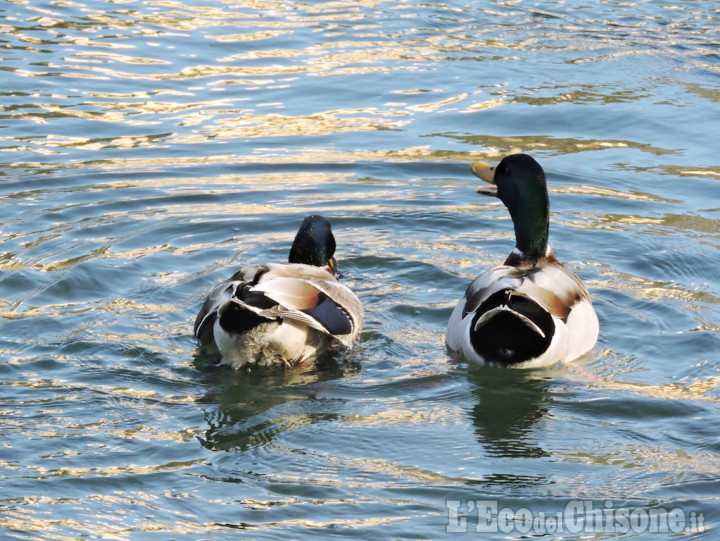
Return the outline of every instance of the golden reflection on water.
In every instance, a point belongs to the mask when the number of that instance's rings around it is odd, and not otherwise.
[[[187,428],[182,430],[172,431],[164,431],[155,426],[148,426],[140,425],[127,429],[120,429],[106,428],[104,433],[110,435],[127,440],[135,440],[147,442],[154,441],[173,441],[181,443],[186,443],[194,441],[198,431],[194,428]],[[195,465],[193,463],[188,465]]]
[[[113,61],[124,64],[160,65],[167,65],[171,63],[167,60],[143,57],[124,55],[115,53],[99,52],[84,52],[82,53],[77,53],[73,56],[77,58],[97,59],[101,63],[109,61]],[[83,66],[74,66],[70,65],[69,67],[74,67],[78,69],[87,69]]]
[[[418,64],[439,61],[439,49],[452,50],[456,48],[526,49],[540,46],[537,37],[507,42],[483,38],[468,42],[467,36],[455,33],[467,30],[463,24],[420,40],[411,33],[394,40],[383,35],[383,26],[362,12],[362,6],[386,4],[382,2],[305,5],[300,9],[268,2],[244,3],[241,9],[230,3],[225,10],[210,6],[202,9],[173,2],[154,3],[152,12],[129,10],[109,14],[91,13],[89,21],[124,31],[135,25],[149,24],[165,29],[166,38],[178,30],[185,32],[243,22],[251,31],[243,34],[207,33],[204,38],[221,43],[271,42],[296,31],[321,25],[330,20],[346,38],[296,49],[259,47],[219,57],[216,62],[180,65],[160,48],[156,56],[132,55],[127,49],[141,49],[141,45],[115,40],[68,35],[62,37],[82,49],[73,54],[66,65],[49,65],[56,71],[15,69],[16,75],[51,77],[68,70],[75,76],[114,80],[144,80],[205,79],[208,86],[244,85],[249,88],[290,88],[299,75],[330,76],[416,69]],[[26,112],[16,118],[45,122],[58,116],[141,127],[158,124],[155,115],[172,115],[177,126],[199,128],[192,132],[151,135],[127,135],[110,139],[47,137],[41,145],[33,144],[33,151],[43,155],[65,148],[94,149],[147,147],[163,144],[199,144],[215,139],[310,136],[403,129],[414,114],[431,113],[478,96],[481,92],[462,92],[421,103],[387,104],[384,109],[368,108],[318,111],[303,115],[281,113],[259,114],[253,108],[264,106],[284,107],[282,101],[272,101],[266,104],[250,102],[247,110],[236,106],[250,98],[237,97],[186,103],[146,99],[155,94],[191,97],[204,87],[181,91],[174,89],[135,90],[127,94],[87,90],[86,95],[104,96],[117,102],[89,102],[92,111],[46,103],[44,113]],[[474,136],[465,140],[472,145],[487,146],[486,157],[511,151],[552,149],[569,152],[618,148],[636,148],[656,154],[673,152],[650,145],[624,140],[562,140],[533,136],[511,139]],[[468,103],[464,112],[475,112],[510,104],[525,103],[538,106],[562,102],[602,101],[608,103],[641,98],[626,91],[611,91],[599,86],[577,89],[556,87],[557,97],[534,96],[538,88],[525,95],[513,95],[497,87],[492,98]],[[44,16],[33,22],[46,27],[64,26],[61,14],[43,9]],[[127,72],[115,65],[163,66],[167,71]],[[43,41],[10,28],[22,41]],[[122,53],[90,50],[97,47],[123,49]],[[267,8],[278,14],[277,20],[266,16]],[[445,7],[449,12],[466,13],[465,9]],[[470,161],[475,157],[468,151],[461,159]],[[615,54],[646,53],[643,49]],[[339,29],[342,22],[353,23]],[[598,49],[606,46],[599,40]]]
[[[220,119],[211,130],[213,136],[230,139],[253,137],[279,137],[324,135],[348,132],[371,131],[397,129],[405,125],[406,121],[391,120],[380,117],[371,117],[355,116],[354,113],[363,113],[367,111],[332,111],[320,112],[307,116],[296,116],[282,115],[277,113],[266,115],[245,115],[240,117]]]
[[[356,518],[352,519],[344,518],[336,518],[326,521],[303,519],[287,519],[274,522],[272,526],[278,528],[286,528],[292,526],[297,526],[302,528],[319,529],[332,529],[342,527],[352,529],[368,528],[402,521],[406,521],[411,518],[408,516],[397,515],[392,517],[384,516],[378,517]],[[323,504],[333,505],[332,501],[327,502],[323,501]]]
[[[27,468],[34,471],[38,478],[46,479],[56,477],[74,477],[78,478],[83,477],[87,478],[96,477],[114,477],[126,475],[147,475],[160,472],[172,472],[181,470],[185,470],[194,466],[205,462],[205,458],[192,460],[182,461],[174,461],[149,465],[142,465],[130,463],[119,466],[91,467],[75,467],[47,468],[40,466],[27,466]]]
[[[639,201],[673,203],[682,203],[682,201],[667,198],[654,194],[646,192],[639,192],[635,191],[629,192],[600,187],[581,184],[559,188],[549,188],[550,193],[567,193],[600,196]],[[610,218],[608,221],[612,221]]]
[[[279,472],[272,476],[278,481],[289,481],[304,484],[309,482],[332,486],[340,486],[348,482],[351,486],[361,486],[366,487],[381,486],[388,482],[388,478],[392,479],[391,483],[402,484],[402,480],[409,479],[417,481],[458,484],[463,484],[465,480],[444,475],[440,473],[410,465],[405,465],[392,461],[379,459],[343,456],[338,454],[325,453],[321,458],[322,462],[328,469],[337,471],[354,470],[370,473],[378,473],[383,475],[374,479],[368,475],[364,475],[356,480],[327,475],[308,478],[306,471],[295,474],[290,472]],[[294,454],[296,450],[277,446],[277,451]],[[310,449],[307,453],[313,453]]]
[[[455,161],[465,164],[476,160],[496,158],[504,153],[500,151],[464,151],[433,150],[425,146],[419,146],[390,150],[361,150],[347,151],[340,149],[325,147],[302,148],[292,153],[284,153],[272,152],[268,149],[257,149],[251,156],[239,156],[235,154],[225,154],[199,157],[195,156],[102,159],[95,160],[90,164],[78,161],[68,161],[57,164],[48,164],[37,162],[7,163],[6,168],[30,168],[60,171],[70,169],[96,168],[105,171],[132,171],[136,179],[143,173],[156,171],[163,172],[176,167],[194,167],[204,165],[235,165],[242,166],[296,164],[326,164],[330,163],[345,164],[361,161],[396,162],[420,162],[424,161],[445,163]],[[149,179],[143,179],[142,183],[153,182]],[[86,188],[80,186],[72,189],[82,190]],[[384,181],[391,184],[396,181],[390,180]],[[293,176],[301,173],[292,172]]]
[[[212,39],[221,43],[226,42],[235,42],[252,41],[270,39],[279,37],[283,35],[291,34],[292,30],[267,30],[263,31],[241,34],[230,34],[209,36],[209,39]],[[226,57],[221,60],[226,61],[230,60],[234,57]]]
[[[653,300],[659,300],[664,299],[672,301],[683,301],[687,310],[699,311],[698,304],[703,303],[714,305],[720,305],[720,299],[700,287],[690,289],[686,286],[672,282],[659,282],[646,278],[605,268],[601,274],[609,279],[600,279],[588,282],[592,289],[620,290],[627,292],[634,292],[637,296]],[[698,317],[702,314],[698,313]]]
[[[344,420],[350,424],[355,424],[365,426],[379,426],[386,427],[394,425],[413,425],[417,424],[421,425],[436,424],[458,424],[462,419],[462,412],[456,409],[436,407],[431,409],[427,409],[423,406],[419,406],[415,409],[411,409],[400,403],[385,411],[366,414],[361,414],[345,416]]]
[[[599,220],[606,224],[615,224],[621,226],[649,226],[660,227],[677,232],[682,231],[688,233],[692,233],[701,238],[708,233],[712,234],[720,232],[720,226],[716,220],[696,215],[680,214],[665,214],[656,216],[623,215],[621,214],[607,214]],[[654,229],[659,234],[663,234],[663,229]],[[683,203],[679,201],[665,200],[666,202]]]
[[[708,167],[701,168],[701,167],[690,168],[682,166],[676,166],[664,165],[659,168],[666,174],[674,176],[691,177],[711,177],[720,178],[720,166]]]
[[[720,397],[707,395],[720,387],[720,376],[714,376],[703,380],[690,383],[670,383],[662,385],[658,385],[624,382],[606,378],[593,379],[589,383],[589,387],[605,390],[623,391],[642,396],[646,396],[659,399],[693,401],[699,401],[720,404]]]
[[[603,466],[615,466],[613,477],[622,476],[637,477],[639,469],[649,473],[658,472],[675,473],[679,477],[678,471],[687,476],[694,474],[705,476],[717,476],[720,472],[720,459],[715,454],[704,452],[691,454],[681,449],[673,449],[655,448],[646,446],[624,445],[616,443],[611,455],[585,451],[581,452],[568,451],[564,456],[564,460],[588,463]],[[642,492],[671,484],[672,478],[654,481],[644,475],[642,480],[634,480],[642,484]],[[684,483],[684,479],[680,478],[675,482]]]
[[[510,153],[521,152],[531,153],[532,151],[549,150],[562,154],[572,154],[580,152],[603,150],[616,148],[641,150],[654,155],[679,154],[677,150],[660,148],[650,144],[635,142],[629,140],[560,138],[541,135],[500,137],[491,135],[454,136],[447,133],[447,137],[455,138],[468,144],[487,149],[486,155],[503,156]]]

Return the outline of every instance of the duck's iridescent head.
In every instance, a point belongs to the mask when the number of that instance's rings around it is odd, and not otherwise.
[[[303,220],[291,248],[288,261],[292,263],[299,263],[321,267],[329,266],[334,273],[337,268],[337,263],[334,257],[336,243],[330,223],[325,217],[318,215],[310,215]]]

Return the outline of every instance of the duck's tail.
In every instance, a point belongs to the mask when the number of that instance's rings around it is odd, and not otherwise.
[[[471,342],[476,351],[487,361],[506,365],[520,363],[538,357],[550,346],[555,330],[555,324],[551,315],[544,308],[527,296],[512,289],[504,289],[495,293],[480,305],[472,322],[471,331]]]

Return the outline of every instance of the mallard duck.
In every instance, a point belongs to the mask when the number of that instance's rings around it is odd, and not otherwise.
[[[542,366],[561,361],[571,361],[590,350],[598,340],[599,324],[588,291],[579,278],[558,261],[548,244],[549,222],[549,201],[544,170],[531,156],[515,153],[504,158],[495,168],[483,162],[476,162],[471,165],[472,172],[490,185],[477,189],[478,193],[498,197],[509,210],[514,225],[516,245],[503,265],[488,270],[474,279],[451,315],[446,332],[446,342],[450,351],[473,362],[506,365],[525,363],[529,366]]]
[[[329,220],[321,216],[313,215],[305,218],[300,227],[291,248],[287,264],[252,265],[237,272],[228,280],[215,287],[205,300],[196,318],[194,332],[202,347],[218,350],[224,364],[228,364],[237,369],[252,364],[262,365],[281,364],[295,366],[332,346],[351,348],[362,327],[364,314],[361,302],[349,288],[339,283],[335,275],[337,264],[334,254],[336,245]]]

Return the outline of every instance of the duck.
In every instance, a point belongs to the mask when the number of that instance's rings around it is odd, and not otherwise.
[[[313,359],[331,348],[351,349],[363,326],[364,312],[361,302],[351,289],[337,280],[338,268],[335,256],[336,242],[329,219],[319,215],[305,216],[292,244],[287,263],[271,263],[250,265],[240,270],[214,288],[205,299],[195,320],[194,334],[202,349],[220,355],[219,364],[229,365],[235,369],[276,365],[295,367]]]
[[[478,364],[531,367],[546,366],[561,362],[571,362],[592,349],[599,336],[599,322],[588,291],[578,276],[560,263],[548,243],[549,229],[549,200],[545,173],[539,163],[529,155],[520,153],[506,156],[495,166],[482,162],[472,162],[471,171],[489,185],[476,189],[477,193],[499,198],[507,208],[514,224],[516,245],[503,264],[487,270],[479,275],[471,282],[450,316],[446,332],[446,344],[451,355]]]

